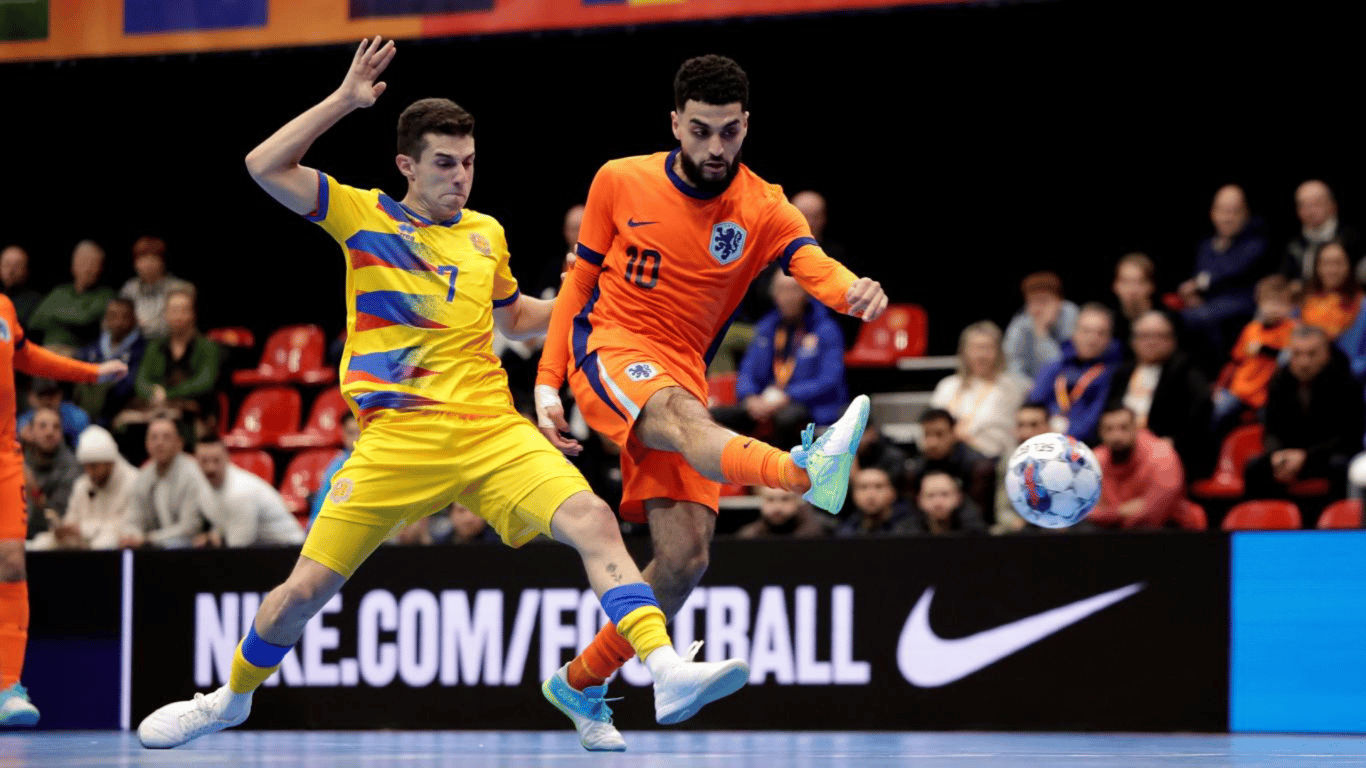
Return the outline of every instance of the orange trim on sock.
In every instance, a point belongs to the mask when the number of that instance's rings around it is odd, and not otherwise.
[[[808,474],[794,463],[790,454],[756,439],[737,435],[729,440],[723,448],[721,463],[722,472],[728,481],[744,485],[758,485],[800,493],[809,490],[811,486]]]
[[[627,640],[620,635],[615,624],[609,622],[600,631],[589,645],[570,665],[567,673],[568,681],[571,687],[581,691],[588,687],[600,685],[635,655],[635,650]]]
[[[0,689],[6,688],[20,681],[25,657],[29,623],[29,605],[26,581],[0,583]]]

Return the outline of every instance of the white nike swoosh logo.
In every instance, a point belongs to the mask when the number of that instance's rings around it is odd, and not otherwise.
[[[929,625],[929,609],[935,588],[927,588],[914,607],[904,626],[898,643],[897,658],[899,669],[906,680],[916,686],[927,688],[943,686],[966,677],[1142,590],[1144,583],[1136,583],[962,638],[946,640],[937,636]]]

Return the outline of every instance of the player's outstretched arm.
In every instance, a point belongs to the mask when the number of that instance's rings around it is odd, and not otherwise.
[[[246,156],[246,165],[253,179],[272,197],[294,212],[303,215],[316,211],[318,204],[318,177],[316,171],[301,165],[303,156],[315,141],[342,118],[356,109],[372,106],[387,87],[385,83],[375,81],[392,60],[396,50],[393,39],[384,43],[377,37],[360,43],[347,74],[338,89],[322,101],[292,120],[255,148]]]
[[[15,352],[13,365],[16,369],[32,376],[39,376],[63,381],[84,382],[115,382],[127,375],[128,367],[122,360],[112,360],[97,364],[78,361],[58,354],[26,340]]]
[[[554,305],[554,301],[533,298],[520,293],[515,302],[505,307],[498,307],[493,310],[494,319],[500,333],[511,340],[522,340],[546,335]]]
[[[788,271],[799,283],[805,291],[833,310],[860,318],[866,322],[874,320],[887,308],[888,299],[880,284],[868,277],[857,278],[839,262],[831,258],[813,242],[797,250],[788,264]]]

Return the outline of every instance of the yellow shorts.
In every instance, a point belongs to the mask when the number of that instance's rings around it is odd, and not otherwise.
[[[333,478],[331,490],[304,543],[302,554],[347,577],[384,541],[401,528],[457,501],[487,521],[509,546],[518,547],[539,535],[551,536],[550,521],[557,508],[574,494],[591,490],[581,474],[527,419],[516,413],[471,416],[434,412],[380,413],[364,425],[354,451]]]

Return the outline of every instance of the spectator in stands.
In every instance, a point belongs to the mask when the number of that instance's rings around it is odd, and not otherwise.
[[[1110,390],[1107,411],[1123,405],[1135,414],[1137,427],[1169,441],[1182,461],[1188,477],[1203,477],[1212,467],[1214,450],[1209,439],[1212,406],[1209,380],[1177,347],[1176,329],[1170,317],[1162,311],[1152,310],[1141,316],[1133,326],[1131,337],[1134,360],[1119,367]]]
[[[1212,429],[1216,438],[1220,438],[1236,425],[1245,411],[1259,409],[1265,406],[1268,386],[1276,370],[1278,358],[1289,342],[1295,323],[1290,317],[1293,307],[1290,282],[1283,275],[1273,275],[1262,279],[1257,286],[1258,316],[1245,327],[1232,350],[1230,361],[1221,374],[1213,399]]]
[[[808,422],[826,426],[838,419],[849,400],[844,373],[842,334],[825,307],[809,300],[795,278],[778,271],[772,279],[771,290],[776,308],[757,324],[753,342],[745,355],[737,378],[736,392],[740,405],[720,406],[712,411],[719,422],[744,434],[753,434],[761,426],[771,429],[773,442],[779,445],[799,445],[801,432]]]
[[[124,284],[119,295],[133,302],[138,323],[144,334],[150,338],[164,335],[170,332],[167,305],[170,296],[176,292],[185,292],[193,299],[195,289],[192,284],[168,273],[166,262],[166,244],[161,238],[144,236],[134,243],[132,250],[136,275]]]
[[[896,487],[900,487],[908,458],[908,454],[890,438],[885,434],[875,417],[871,416],[861,439],[855,462],[855,469],[870,467],[879,467],[888,473]]]
[[[72,283],[59,286],[47,295],[34,310],[26,330],[47,348],[69,355],[98,338],[106,304],[114,295],[111,288],[97,286],[104,264],[104,250],[91,240],[83,240],[73,248],[71,263]]]
[[[1158,528],[1177,525],[1183,513],[1185,476],[1180,459],[1171,444],[1141,426],[1136,413],[1126,405],[1115,404],[1107,408],[1101,419],[1100,429],[1102,443],[1095,452],[1103,478],[1101,500],[1087,518],[1095,525],[1104,528]]]
[[[216,422],[215,386],[219,378],[221,350],[217,344],[200,334],[196,326],[193,296],[185,291],[172,291],[166,299],[166,319],[167,335],[148,343],[135,383],[136,397],[129,409],[120,414],[119,420],[132,424],[152,413],[168,412],[198,417],[202,431],[211,431]]]
[[[1279,272],[1294,283],[1309,283],[1314,275],[1314,258],[1323,246],[1334,240],[1342,242],[1351,256],[1358,256],[1359,239],[1353,229],[1340,224],[1335,196],[1327,184],[1319,180],[1308,180],[1299,185],[1295,193],[1296,212],[1301,225],[1300,231],[1287,245]]]
[[[1073,334],[1080,311],[1075,304],[1063,298],[1061,279],[1053,272],[1036,272],[1025,277],[1020,285],[1026,304],[1013,318],[1007,328],[1003,345],[1008,370],[1031,381],[1037,378],[1041,371],[1061,357],[1061,345]]]
[[[873,466],[855,472],[851,482],[852,496],[854,509],[836,528],[835,535],[842,537],[857,537],[881,535],[895,533],[910,514],[909,506],[904,502],[899,501],[890,475],[884,470]]]
[[[127,547],[138,547],[149,544],[168,549],[190,547],[195,537],[204,532],[207,512],[212,504],[212,493],[204,476],[194,459],[183,451],[184,442],[179,426],[173,418],[158,415],[147,426],[146,449],[151,461],[141,469],[133,490],[129,516],[120,545]]]
[[[1291,485],[1299,481],[1322,478],[1330,481],[1330,498],[1344,498],[1347,464],[1362,445],[1363,404],[1362,387],[1353,378],[1342,354],[1332,346],[1323,330],[1310,326],[1298,326],[1291,335],[1289,363],[1275,374],[1269,387],[1265,415],[1264,453],[1248,462],[1244,472],[1246,495],[1250,498],[1280,498],[1294,493]],[[1303,506],[1308,527],[1313,527],[1313,521]]]
[[[126,377],[113,384],[80,384],[76,386],[73,400],[85,411],[94,417],[97,422],[108,425],[118,413],[128,406],[135,394],[136,378],[147,346],[146,339],[137,325],[133,303],[127,299],[115,296],[106,306],[102,334],[96,342],[81,349],[76,356],[79,360],[98,363],[117,359],[126,363],[129,371]]]
[[[24,462],[32,482],[27,498],[28,538],[48,530],[67,508],[74,484],[81,473],[80,467],[73,453],[63,441],[61,417],[57,411],[42,407],[34,414],[31,432],[33,440],[24,447]]]
[[[994,461],[985,457],[960,440],[956,430],[956,420],[947,410],[932,408],[923,413],[919,420],[922,432],[919,454],[908,462],[904,479],[907,497],[914,498],[919,489],[921,476],[932,470],[946,471],[960,481],[968,496],[980,510],[989,509],[994,495],[995,468]]]
[[[486,521],[456,501],[443,511],[424,519],[427,524],[426,534],[430,544],[466,544],[480,542],[498,543],[502,540],[493,529],[489,527]]]
[[[1335,340],[1353,324],[1362,306],[1362,291],[1351,273],[1351,263],[1346,249],[1341,240],[1333,240],[1321,245],[1316,254],[1312,256],[1313,270],[1301,309],[1301,322],[1323,329],[1330,339]]]
[[[1082,308],[1071,340],[1064,343],[1061,358],[1042,370],[1025,401],[1044,404],[1050,413],[1050,426],[1053,431],[1068,434],[1088,444],[1094,444],[1098,437],[1098,423],[1108,395],[1112,379],[1122,360],[1120,344],[1111,337],[1112,321],[1110,310],[1102,305],[1091,303]]]
[[[743,539],[772,538],[820,538],[828,535],[830,530],[818,517],[813,507],[803,501],[798,493],[780,489],[764,488],[760,490],[760,518],[740,528],[736,533],[737,537]]]
[[[550,264],[541,277],[542,289],[540,297],[547,300],[556,298],[564,275],[577,259],[578,237],[585,208],[584,204],[576,204],[567,211],[562,223],[562,232],[566,249],[562,262]]]
[[[1234,184],[1218,189],[1210,213],[1216,234],[1198,244],[1195,274],[1180,285],[1178,292],[1184,305],[1181,320],[1194,339],[1216,355],[1227,348],[1227,335],[1231,329],[1246,322],[1255,312],[1254,286],[1266,267],[1268,244],[1261,220],[1251,216],[1243,190]]]
[[[995,522],[989,531],[993,534],[998,535],[1018,532],[1030,525],[1015,509],[1005,488],[1005,479],[1014,448],[1000,457],[996,469]],[[1016,446],[1031,438],[1049,432],[1047,409],[1041,405],[1026,403],[1017,410],[1015,416],[1015,440]]]
[[[342,433],[342,447],[323,471],[321,483],[312,496],[311,509],[308,525],[311,526],[316,518],[331,487],[332,479],[351,455],[360,432],[359,427],[354,416],[349,411],[341,417],[340,426]]]
[[[1135,252],[1124,255],[1117,264],[1112,289],[1115,298],[1112,307],[1114,323],[1113,337],[1124,341],[1130,338],[1132,325],[1144,314],[1156,308],[1155,265],[1149,257],[1142,253]]]
[[[1006,372],[1001,346],[1002,335],[999,327],[989,321],[981,321],[968,326],[960,335],[957,372],[941,380],[934,390],[931,400],[932,406],[945,409],[955,417],[958,438],[983,455],[992,458],[999,457],[1013,446],[1013,418],[1029,387],[1029,383],[1019,376]]]
[[[63,431],[63,438],[68,445],[75,445],[79,436],[90,423],[90,418],[85,411],[65,398],[64,383],[40,377],[33,379],[29,400],[32,407],[20,415],[17,420],[16,425],[21,435],[27,430],[37,410],[43,408],[53,410],[60,415]]]
[[[31,315],[42,299],[42,295],[28,286],[29,272],[29,254],[19,245],[9,245],[0,252],[0,292],[8,296],[14,305],[16,315],[22,327],[28,328]]]
[[[64,518],[54,531],[56,548],[101,550],[118,549],[139,471],[120,455],[112,435],[102,427],[94,425],[81,432],[74,456],[84,472],[75,482]]]
[[[212,527],[209,532],[196,536],[194,546],[239,547],[301,544],[305,533],[293,515],[289,513],[279,492],[263,479],[231,462],[228,450],[215,433],[199,439],[195,449],[195,457],[209,487],[210,502],[203,511]]]
[[[896,533],[940,535],[955,533],[981,534],[988,532],[981,508],[964,495],[960,481],[945,471],[933,470],[923,474],[915,497],[916,501],[909,514],[897,528]]]

